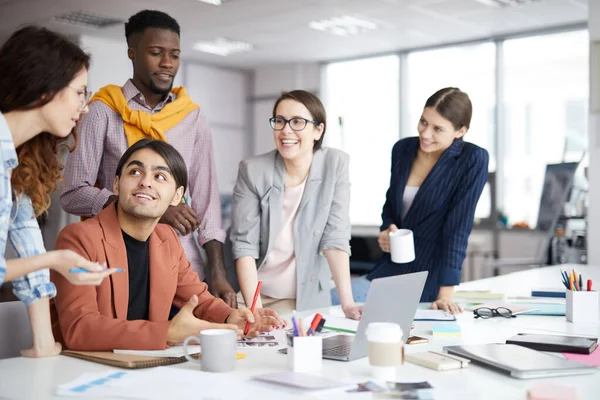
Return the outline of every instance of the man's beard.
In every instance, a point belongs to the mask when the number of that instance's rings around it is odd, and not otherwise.
[[[155,94],[162,95],[167,95],[171,90],[173,86],[173,82],[172,80],[171,84],[168,89],[166,89],[158,88],[153,81],[154,80],[150,80],[150,87],[151,91]]]

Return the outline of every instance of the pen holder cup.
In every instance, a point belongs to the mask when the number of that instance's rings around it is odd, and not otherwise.
[[[566,317],[567,321],[576,323],[577,322],[598,322],[600,318],[599,311],[599,295],[597,291],[578,291],[566,290]]]
[[[288,364],[290,369],[295,372],[309,372],[321,369],[322,365],[322,337],[318,336],[287,336],[287,343],[288,345],[287,350]]]

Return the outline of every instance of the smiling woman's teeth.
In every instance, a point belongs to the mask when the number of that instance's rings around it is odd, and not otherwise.
[[[297,142],[299,141],[289,140],[282,140],[282,143],[285,145],[291,145],[299,143]]]

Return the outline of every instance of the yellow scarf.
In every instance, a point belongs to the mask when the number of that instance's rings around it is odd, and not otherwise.
[[[173,88],[172,91],[176,96],[176,100],[169,103],[160,111],[155,114],[151,114],[145,111],[133,110],[127,105],[127,101],[122,91],[121,87],[114,85],[107,85],[99,90],[94,96],[91,101],[100,100],[120,115],[124,121],[124,129],[128,142],[129,147],[138,141],[147,138],[151,138],[167,142],[164,133],[175,126],[183,120],[190,112],[200,106],[192,102],[184,87]]]

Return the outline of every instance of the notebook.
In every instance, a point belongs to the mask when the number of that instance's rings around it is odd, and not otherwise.
[[[428,351],[426,352],[406,354],[405,360],[411,363],[415,364],[435,370],[441,371],[448,370],[466,368],[471,360],[461,357],[438,352]]]
[[[461,335],[460,325],[456,324],[437,324],[432,326],[432,333],[434,337],[455,337]]]
[[[527,347],[535,350],[553,352],[565,352],[583,354],[589,354],[593,352],[598,345],[598,339],[596,338],[569,336],[537,334],[521,333],[507,339],[506,343]]]
[[[564,303],[559,304],[545,303],[519,303],[531,307],[535,307],[535,310],[528,311],[521,313],[524,315],[529,315],[552,316],[566,316],[566,303],[562,302]]]
[[[443,310],[435,310],[421,309],[417,309],[415,316],[414,321],[455,321],[456,317],[452,314]]]
[[[65,350],[60,354],[67,356],[98,363],[128,369],[135,369],[148,368],[182,363],[187,361],[185,357],[153,357],[122,354],[116,354],[112,352],[93,352],[81,351]],[[199,359],[199,354],[196,354],[192,356]]]
[[[464,299],[476,299],[495,300],[499,300],[504,298],[504,294],[500,293],[495,293],[485,290],[483,291],[456,291],[454,295],[455,298]]]
[[[531,294],[532,297],[544,297],[561,298],[565,298],[566,296],[566,291],[564,287],[562,288],[536,288],[532,289]]]
[[[594,367],[589,366],[517,345],[507,344],[486,344],[482,345],[450,346],[443,347],[450,355],[456,355],[470,359],[475,363],[489,367],[518,379],[546,378],[571,375],[588,374],[597,371]]]

